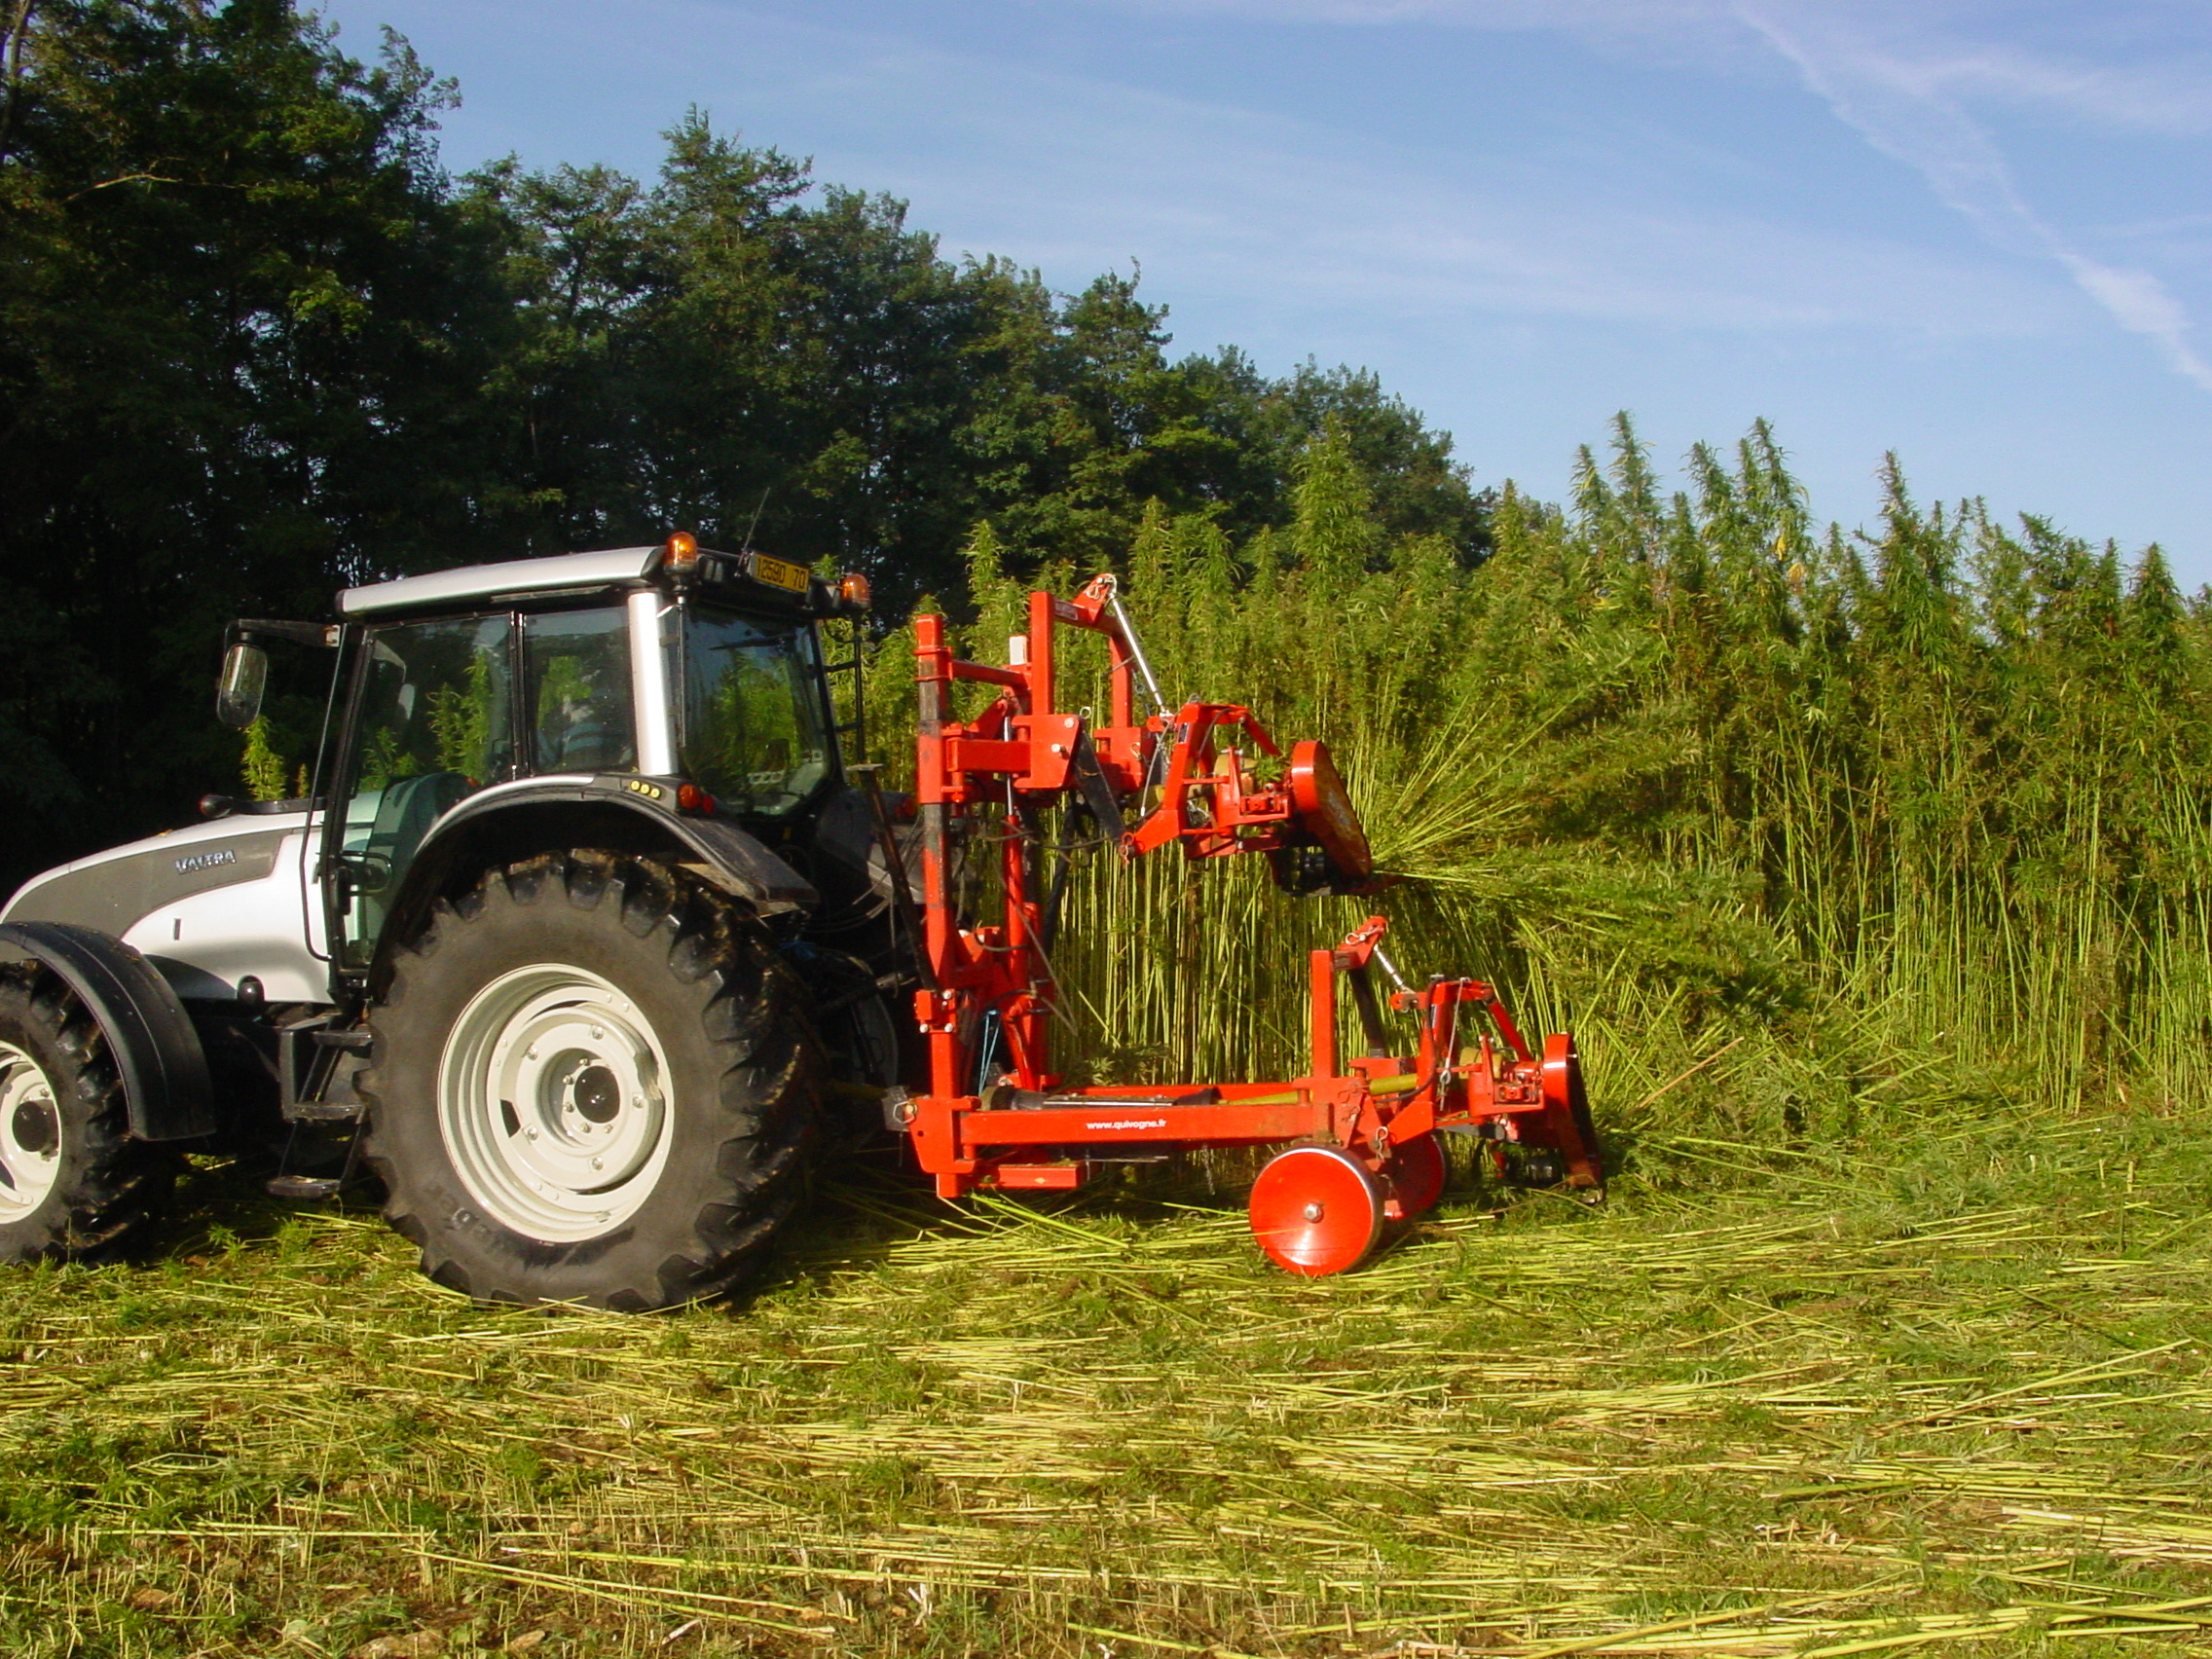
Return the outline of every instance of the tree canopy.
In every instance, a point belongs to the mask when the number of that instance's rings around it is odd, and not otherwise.
[[[1051,558],[1097,563],[1129,543],[1148,502],[1208,515],[1238,535],[1291,520],[1296,454],[1331,421],[1350,434],[1393,529],[1444,535],[1470,563],[1487,547],[1487,507],[1441,435],[1366,373],[1308,366],[1272,379],[1233,349],[1174,358],[1161,308],[1117,272],[1069,296],[1000,258],[948,261],[893,198],[814,181],[807,164],[676,110],[658,178],[507,160],[456,179],[439,165],[435,119],[459,96],[389,31],[373,65],[356,61],[288,0],[0,0],[0,700],[1,864],[8,875],[173,821],[236,761],[202,707],[224,618],[240,613],[324,615],[336,586],[395,573],[581,547],[656,541],[677,528],[867,571],[890,605],[958,589],[963,542],[988,522],[1016,568]]]

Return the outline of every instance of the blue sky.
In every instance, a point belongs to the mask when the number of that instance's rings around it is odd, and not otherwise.
[[[1881,453],[1895,448],[1922,499],[1974,496],[2129,550],[2160,541],[2188,586],[2212,581],[2212,13],[2202,0],[2003,4],[1946,0],[327,0],[346,50],[367,57],[389,22],[463,92],[442,138],[456,171],[513,151],[528,165],[605,162],[649,177],[667,127],[692,103],[751,140],[813,159],[820,178],[902,196],[947,254],[1007,254],[1066,290],[1135,261],[1183,350],[1237,344],[1275,373],[1308,356],[1367,366],[1455,437],[1479,480],[1562,496],[1575,450],[1626,407],[1663,461],[1770,418],[1825,517],[1868,522]]]

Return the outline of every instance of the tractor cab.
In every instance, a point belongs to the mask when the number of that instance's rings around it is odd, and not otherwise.
[[[450,571],[353,588],[339,596],[341,660],[323,763],[325,910],[341,971],[371,964],[393,909],[412,892],[408,873],[434,828],[475,797],[510,798],[519,806],[559,794],[626,794],[625,807],[661,806],[729,820],[780,839],[839,782],[838,733],[817,624],[823,616],[859,614],[867,601],[863,577],[830,585],[797,565],[759,554],[713,553],[682,534],[660,546],[583,553]],[[266,672],[262,642],[275,625],[244,622],[234,628],[217,705],[228,724],[251,725]]]

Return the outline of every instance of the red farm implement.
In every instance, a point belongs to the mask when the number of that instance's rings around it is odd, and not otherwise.
[[[1131,859],[1175,843],[1191,861],[1261,852],[1288,893],[1362,895],[1382,888],[1362,827],[1323,743],[1277,744],[1244,706],[1194,701],[1168,713],[1109,575],[1097,576],[1071,601],[1038,591],[1003,668],[955,658],[940,616],[917,619],[919,903],[907,890],[901,905],[921,945],[915,1014],[930,1052],[926,1091],[893,1090],[886,1107],[945,1198],[978,1189],[1075,1189],[1105,1160],[1200,1147],[1285,1147],[1263,1169],[1250,1193],[1250,1221],[1265,1253],[1293,1272],[1319,1275],[1351,1269],[1372,1249],[1384,1220],[1414,1216],[1437,1201],[1446,1174],[1439,1130],[1518,1143],[1572,1189],[1600,1189],[1598,1154],[1571,1037],[1554,1034],[1532,1048],[1486,982],[1439,977],[1409,986],[1382,948],[1388,923],[1376,915],[1310,958],[1309,1059],[1304,1076],[1270,1082],[1069,1087],[1053,1067],[1048,1039],[1058,992],[1050,957],[1058,905],[1041,814],[1054,804],[1090,815],[1101,837]],[[1111,673],[1110,719],[1098,727],[1057,706],[1055,632],[1063,626],[1103,635]],[[984,850],[996,855],[999,920],[979,923],[963,912],[955,863]],[[953,686],[963,682],[998,688],[996,699],[972,722],[954,719]],[[1345,1060],[1338,1042],[1340,983],[1348,989],[1366,1051]],[[1409,1054],[1389,1039],[1408,1014],[1418,1033]],[[1155,712],[1135,713],[1140,681]],[[1377,967],[1392,981],[1386,996],[1373,980]]]

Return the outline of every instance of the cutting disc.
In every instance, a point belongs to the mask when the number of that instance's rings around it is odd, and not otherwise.
[[[1309,740],[1293,744],[1287,770],[1293,803],[1303,828],[1313,836],[1337,870],[1349,881],[1366,882],[1374,873],[1374,858],[1358,816],[1324,742]]]
[[[1389,1193],[1384,1213],[1390,1220],[1403,1220],[1419,1215],[1433,1206],[1442,1195],[1449,1170],[1440,1142],[1434,1133],[1420,1135],[1395,1146],[1382,1172]]]

